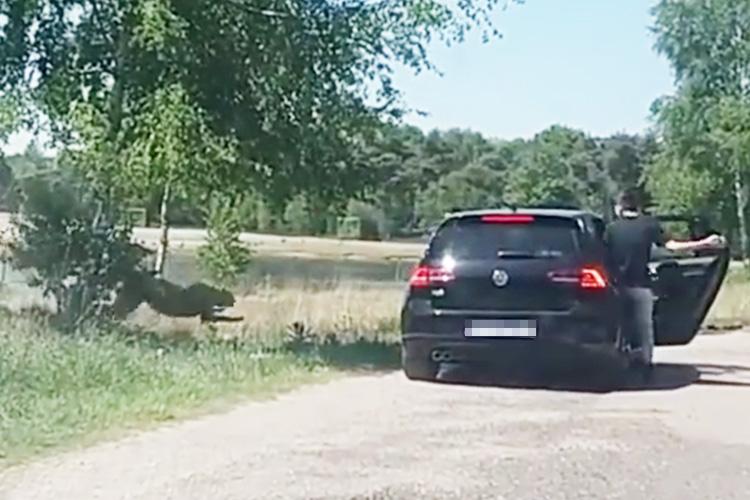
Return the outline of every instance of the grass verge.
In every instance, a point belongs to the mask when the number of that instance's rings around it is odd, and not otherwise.
[[[722,331],[730,329],[735,329],[750,325],[750,276],[745,269],[731,269],[709,313],[705,323],[709,329]]]
[[[75,337],[61,335],[49,329],[41,319],[4,314],[0,316],[0,467],[10,465],[39,454],[84,444],[125,431],[216,409],[242,398],[267,396],[307,383],[322,381],[351,370],[398,368],[398,346],[395,342],[360,339],[347,343],[304,347],[294,350],[265,347],[254,341],[183,338],[179,339],[122,332],[95,332]]]
[[[398,329],[398,321],[404,293],[404,285],[399,283],[381,285],[341,281],[321,290],[314,282],[291,287],[278,287],[268,284],[259,287],[248,295],[238,296],[236,306],[226,311],[226,315],[241,317],[242,321],[235,323],[218,323],[208,335],[229,338],[237,337],[251,339],[264,345],[279,345],[291,323],[300,323],[313,335],[322,337],[334,333],[340,341],[352,341],[364,334],[368,338],[377,340],[391,337]],[[143,329],[180,336],[202,334],[203,330],[198,319],[183,319],[169,318],[154,312],[147,306],[142,306],[129,319]]]

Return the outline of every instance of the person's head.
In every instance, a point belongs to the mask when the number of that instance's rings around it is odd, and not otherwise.
[[[618,216],[622,216],[624,212],[635,213],[642,213],[642,204],[640,194],[637,189],[631,188],[623,191],[620,194],[617,201],[616,210]]]

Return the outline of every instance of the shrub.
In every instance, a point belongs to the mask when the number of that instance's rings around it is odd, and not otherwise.
[[[59,174],[50,179],[37,177],[23,183],[20,213],[12,219],[18,236],[12,244],[12,259],[14,268],[30,271],[29,285],[42,288],[44,295],[55,300],[56,318],[63,330],[79,329],[84,323],[104,317],[114,291],[127,276],[139,267],[145,253],[130,242],[131,232],[127,220],[114,206],[96,193],[92,187],[70,175]]]
[[[304,195],[298,195],[290,200],[285,209],[284,214],[284,219],[287,231],[297,235],[311,234],[313,227],[312,218],[308,201]]]
[[[370,204],[355,200],[351,200],[348,205],[347,210],[347,216],[350,218],[355,218],[359,220],[359,233],[356,237],[361,239],[370,240],[380,240],[387,232],[388,228],[387,219],[384,213],[378,208]]]
[[[250,262],[250,250],[242,244],[239,237],[242,227],[239,208],[241,204],[229,197],[218,196],[211,198],[206,216],[208,231],[207,244],[198,249],[199,264],[210,276],[215,283],[221,286],[231,286],[236,284],[240,276]]]

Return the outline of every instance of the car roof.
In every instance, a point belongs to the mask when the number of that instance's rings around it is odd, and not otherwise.
[[[587,216],[594,217],[600,217],[592,212],[579,209],[557,208],[533,208],[515,207],[517,208],[488,209],[461,211],[447,214],[446,219],[455,219],[469,217],[480,217],[485,215],[500,214],[512,214],[517,213],[538,216],[560,217],[567,218],[579,218]]]

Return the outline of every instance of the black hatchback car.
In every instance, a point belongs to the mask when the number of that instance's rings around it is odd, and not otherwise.
[[[630,346],[620,326],[621,310],[617,287],[607,269],[603,238],[605,223],[599,216],[585,211],[565,209],[517,209],[461,212],[448,216],[433,233],[422,259],[412,272],[401,315],[403,369],[408,379],[434,380],[442,362],[505,367],[522,367],[557,362],[585,351],[597,354],[613,354],[627,363]],[[675,256],[668,252],[655,252],[651,266],[655,292],[655,345],[685,345],[695,337],[725,277],[730,260],[728,250],[716,250],[698,254]],[[689,223],[693,237],[699,236],[691,218],[670,217],[662,220],[683,220]]]

